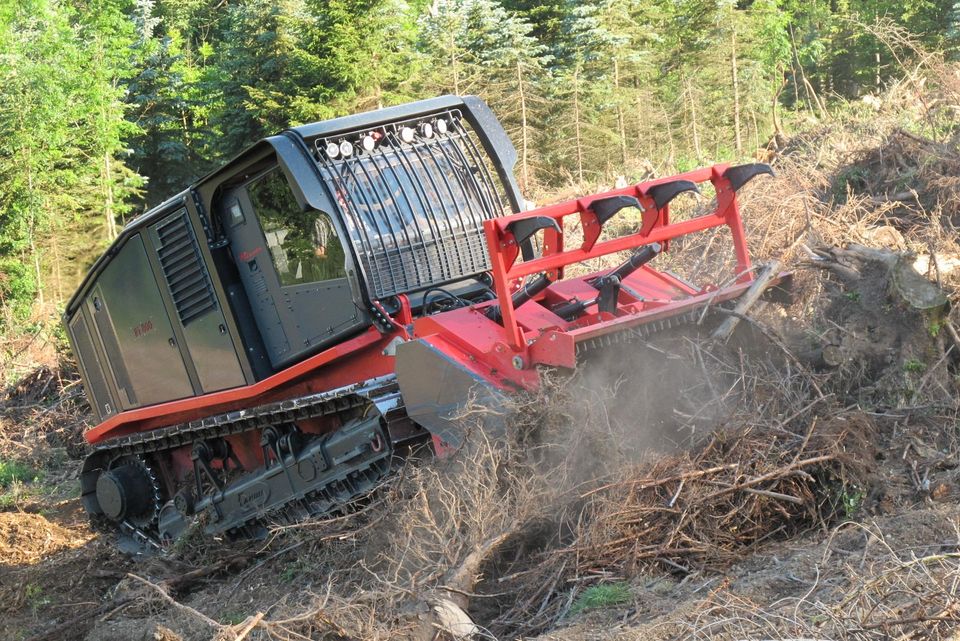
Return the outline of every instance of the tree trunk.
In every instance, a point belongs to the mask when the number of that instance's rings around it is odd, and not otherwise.
[[[578,63],[574,70],[573,79],[574,107],[575,140],[576,146],[577,170],[578,180],[582,183],[584,179],[582,138],[581,129],[581,116],[579,98],[579,77],[580,67]]]
[[[41,308],[45,305],[45,298],[39,252],[36,242],[35,215],[31,212],[29,223],[29,245],[34,264],[35,275],[37,284],[37,299]]]
[[[36,243],[36,216],[35,209],[37,200],[34,191],[32,157],[31,149],[28,145],[24,150],[24,154],[26,161],[26,165],[28,189],[30,196],[30,211],[28,223],[28,241],[31,254],[34,264],[37,292],[37,300],[42,308],[45,303],[45,299],[42,275],[38,249]]]
[[[108,151],[104,151],[104,169],[103,173],[104,181],[104,213],[106,221],[107,233],[107,240],[112,241],[116,238],[117,234],[114,206],[114,200],[112,180],[112,172],[110,155]]]
[[[521,188],[526,191],[529,185],[528,148],[527,113],[521,62],[518,58],[516,65],[521,116],[521,169],[522,183]]]
[[[799,70],[801,79],[803,84],[806,96],[806,106],[809,111],[813,110],[812,88],[807,78],[799,57],[793,26],[792,23],[789,27],[793,55],[796,66],[794,73],[794,80],[796,86],[796,70]],[[795,85],[795,94],[798,91]],[[799,102],[798,97],[796,102]]]
[[[627,162],[627,144],[623,110],[620,98],[620,73],[619,60],[614,57],[614,96],[616,107],[617,121],[621,155],[621,161],[624,166]]]
[[[635,144],[635,152],[644,149],[645,135],[645,126],[643,114],[643,107],[641,97],[641,92],[638,79],[634,76],[632,89],[633,91],[633,112],[636,117]]]
[[[451,28],[450,35],[450,62],[454,86],[454,95],[460,95],[459,76],[459,71],[457,62],[456,47],[453,30]]]
[[[881,91],[881,55],[879,49],[875,53],[875,83],[877,95],[879,95]]]
[[[698,163],[702,161],[703,156],[701,148],[700,138],[699,138],[695,96],[693,94],[691,84],[688,77],[685,74],[682,81],[685,86],[684,96],[687,98],[691,121],[692,135],[695,153]]]
[[[669,155],[667,161],[667,166],[672,168],[674,165],[676,154],[676,150],[674,140],[674,135],[671,118],[671,114],[667,112],[663,105],[663,103],[658,100],[658,104],[664,117],[664,121],[666,125],[669,148]]]
[[[740,105],[737,60],[736,37],[736,32],[734,28],[731,31],[731,69],[733,89],[734,109],[735,147],[738,158],[742,156],[743,148],[742,148],[740,115]]]
[[[53,271],[56,299],[56,303],[60,304],[63,300],[62,274],[61,263],[57,230],[55,228],[51,238],[53,253],[54,267]]]

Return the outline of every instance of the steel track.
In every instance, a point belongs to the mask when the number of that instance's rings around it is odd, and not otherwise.
[[[395,411],[399,394],[395,376],[387,375],[337,389],[273,403],[249,409],[243,409],[211,416],[198,420],[116,438],[95,446],[86,459],[81,477],[84,498],[95,493],[96,478],[109,463],[119,458],[144,455],[177,449],[207,439],[220,438],[267,427],[338,414],[371,405],[385,407],[384,414]],[[156,521],[145,527],[139,527],[127,521],[116,523],[111,521],[112,529],[131,538],[143,551],[162,549]],[[267,514],[257,514],[236,530],[258,525]],[[270,512],[280,515],[291,505],[302,503],[301,499],[293,499],[287,504]],[[326,486],[312,491],[310,496],[315,497],[329,491]],[[97,519],[101,531],[105,519]],[[88,470],[91,461],[95,464]]]

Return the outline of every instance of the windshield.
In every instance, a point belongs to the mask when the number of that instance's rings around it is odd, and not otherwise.
[[[248,184],[247,191],[264,233],[265,239],[281,285],[299,285],[346,277],[344,252],[328,214],[312,209],[302,209],[295,198],[285,177],[279,168],[275,168]],[[242,216],[239,206],[235,204],[237,215]]]

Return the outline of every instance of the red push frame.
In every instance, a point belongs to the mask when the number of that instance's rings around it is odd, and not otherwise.
[[[730,229],[736,260],[736,283],[742,286],[752,282],[751,264],[735,190],[729,179],[724,175],[729,165],[718,164],[689,172],[573,200],[501,218],[485,221],[484,229],[492,267],[492,274],[508,345],[516,351],[526,351],[524,332],[518,323],[511,296],[527,276],[545,273],[554,281],[560,280],[564,266],[655,243],[665,243],[674,238],[716,227],[726,226]],[[687,180],[699,184],[712,182],[716,193],[716,207],[709,213],[676,223],[669,223],[669,204],[658,210],[650,194],[651,187],[679,180]],[[641,227],[634,233],[600,242],[601,225],[590,207],[593,201],[618,195],[633,196],[642,204]],[[546,216],[555,220],[560,230],[545,229],[541,257],[519,262],[520,248],[508,226],[519,220]],[[585,239],[578,247],[571,249],[564,248],[564,218],[578,215]],[[735,287],[741,293],[742,287]]]

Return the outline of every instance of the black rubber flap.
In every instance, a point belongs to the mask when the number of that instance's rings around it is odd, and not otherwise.
[[[771,176],[776,176],[770,165],[763,163],[754,163],[730,167],[723,174],[730,182],[734,190],[737,191],[744,185],[758,175],[767,174]]]
[[[559,225],[553,218],[545,216],[537,216],[535,217],[522,219],[509,223],[506,228],[509,232],[513,234],[518,245],[522,244],[535,234],[539,230],[551,228],[561,232]]]
[[[695,182],[687,180],[677,180],[656,185],[648,189],[647,193],[654,201],[657,209],[660,210],[672,201],[679,194],[692,191],[698,194],[701,192]]]
[[[589,209],[594,212],[601,226],[625,207],[634,207],[642,210],[641,204],[638,199],[632,196],[622,195],[614,196],[597,199],[591,202]]]

